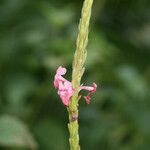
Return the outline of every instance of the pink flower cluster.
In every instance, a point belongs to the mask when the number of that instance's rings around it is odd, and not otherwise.
[[[65,75],[67,70],[61,66],[57,69],[56,74],[54,80],[54,86],[57,90],[58,88],[58,94],[60,97],[64,105],[68,106],[71,98],[75,91],[75,89],[73,89],[72,83],[61,76],[64,75]],[[87,104],[91,103],[90,102],[91,96],[92,93],[96,92],[97,86],[94,82],[92,86],[82,86],[81,85],[80,90],[85,90],[89,91],[88,95],[83,97],[85,98]]]

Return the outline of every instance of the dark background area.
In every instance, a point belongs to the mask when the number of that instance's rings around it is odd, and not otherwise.
[[[53,80],[56,68],[61,65],[65,66],[68,70],[66,78],[71,80],[71,73],[72,61],[75,49],[75,43],[78,30],[78,24],[83,1],[79,0],[74,1],[66,0],[1,0],[0,3],[0,150],[65,150],[69,149],[67,124],[68,122],[68,116],[66,108],[61,102],[53,85]],[[98,91],[92,96],[91,104],[87,106],[82,98],[80,101],[80,115],[79,119],[80,125],[80,139],[81,149],[86,150],[150,150],[150,58],[150,0],[95,0],[92,13],[88,49],[88,55],[86,63],[86,70],[82,80],[83,84],[90,84],[94,81],[98,86]]]

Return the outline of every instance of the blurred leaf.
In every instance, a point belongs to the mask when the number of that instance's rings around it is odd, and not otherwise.
[[[13,117],[5,115],[4,115],[0,117],[0,145],[10,147],[28,147],[32,149],[36,149],[37,145],[32,135],[29,131],[25,124],[17,119]]]

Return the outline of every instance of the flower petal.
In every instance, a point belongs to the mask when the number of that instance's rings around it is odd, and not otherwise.
[[[68,106],[69,104],[70,99],[74,93],[75,91],[72,86],[72,83],[61,76],[65,74],[67,70],[65,70],[67,69],[60,66],[57,70],[56,73],[54,81],[54,85],[57,90],[58,88],[58,94],[60,97],[64,105]]]
[[[61,75],[65,75],[67,71],[66,68],[65,68],[61,66],[57,69],[56,74]]]
[[[82,90],[86,90],[90,92],[86,95],[88,96],[84,96],[84,98],[87,104],[91,103],[90,102],[92,93],[96,92],[97,88],[96,82],[95,84],[94,82],[92,86],[81,86],[80,89]]]

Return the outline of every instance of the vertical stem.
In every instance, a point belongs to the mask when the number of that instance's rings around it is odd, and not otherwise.
[[[70,104],[68,108],[69,116],[69,122],[68,126],[70,135],[69,141],[70,143],[70,150],[80,150],[79,141],[79,135],[78,131],[79,127],[78,122],[78,102],[80,98],[78,95],[78,94],[80,90],[80,82],[85,69],[84,70],[84,65],[86,58],[87,53],[86,49],[88,41],[89,25],[89,23],[91,15],[91,10],[93,2],[93,0],[84,0],[79,26],[79,31],[76,43],[76,49],[73,62],[73,66],[72,81],[73,87],[75,90],[75,92],[71,99]],[[76,119],[73,118],[74,115]]]
[[[72,113],[73,112],[69,111],[69,124],[68,125],[70,136],[69,140],[70,144],[70,150],[80,150],[79,141],[79,135],[78,131],[79,127],[78,123],[78,119],[77,118],[74,122],[72,119]],[[78,117],[78,110],[77,110],[73,113],[76,113]]]

